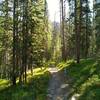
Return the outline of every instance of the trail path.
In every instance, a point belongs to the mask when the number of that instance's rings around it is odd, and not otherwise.
[[[48,91],[47,100],[67,100],[67,99],[68,91],[67,93],[68,89],[67,78],[65,77],[64,72],[65,71],[58,71],[58,69],[56,68],[49,68],[49,71],[52,75],[51,79],[50,79]]]

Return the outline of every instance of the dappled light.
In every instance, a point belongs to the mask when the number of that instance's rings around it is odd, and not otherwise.
[[[100,0],[0,0],[0,100],[100,100]]]
[[[42,67],[42,69],[38,68],[33,69],[33,72],[35,72],[33,75],[33,77],[30,70],[28,71],[27,78],[28,78],[27,80],[27,84],[23,85],[25,84],[22,85],[17,83],[17,85],[13,87],[14,86],[10,86],[10,82],[6,80],[0,80],[0,100],[7,100],[5,99],[9,100],[13,100],[11,99],[17,100],[21,100],[26,99],[24,100],[29,100],[30,97],[30,100],[33,100],[35,98],[39,98],[36,100],[40,99],[39,100],[43,99],[42,100],[46,97],[45,92],[46,94],[46,87],[47,89],[48,84],[48,80],[50,76],[50,74],[46,68],[45,71]],[[37,96],[38,92],[40,92],[41,90],[41,94]],[[40,85],[41,83],[41,87]],[[45,85],[47,84],[47,86]],[[8,96],[5,96],[6,95]]]

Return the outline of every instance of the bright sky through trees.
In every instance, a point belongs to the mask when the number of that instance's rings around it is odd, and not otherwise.
[[[58,21],[60,20],[59,15],[60,17],[59,10],[59,0],[47,0],[48,3],[49,15],[51,21],[54,21],[54,18],[57,22]]]
[[[61,0],[47,0],[49,13],[49,17],[51,21],[55,21],[54,20],[58,22],[60,21],[59,7],[59,1]],[[90,0],[90,5],[92,9],[93,4],[93,0]],[[66,6],[66,12],[68,12],[68,8],[67,7],[69,6]]]

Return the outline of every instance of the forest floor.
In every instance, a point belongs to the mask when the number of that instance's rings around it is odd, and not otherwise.
[[[67,81],[68,85],[69,83],[69,89],[70,87],[69,92],[67,88],[66,90],[67,94],[68,92],[67,100],[100,100],[100,58],[89,58],[87,59],[81,59],[80,64],[77,64],[73,59],[72,61],[70,60],[64,63],[64,62],[59,63],[57,66],[57,67],[61,72],[61,70],[65,70],[65,74]],[[63,100],[62,98],[61,100]]]
[[[99,58],[95,58],[95,59],[90,58],[88,59],[81,59],[80,64],[77,64],[74,60],[70,60],[66,62],[61,62],[56,65],[56,67],[53,67],[49,68],[49,72],[50,72],[52,77],[51,77],[49,82],[47,98],[46,100],[100,100],[100,60]]]
[[[4,79],[0,79],[0,100],[45,100],[47,92],[46,92],[48,88],[48,86],[50,74],[47,69],[43,68],[42,69],[40,68],[35,68],[33,72],[33,76],[30,70],[29,72],[28,70],[27,75],[27,83],[25,84],[19,84],[18,81],[16,86],[13,86],[11,85],[9,80]]]
[[[49,65],[47,68],[35,68],[33,70],[33,75],[30,70],[27,73],[27,83],[25,84],[18,84],[18,81],[16,86],[11,86],[10,81],[6,79],[0,79],[0,100],[100,100],[100,58],[90,58],[88,59],[81,59],[80,64],[77,64],[74,60],[70,60],[65,62],[60,62],[56,64],[49,64]],[[49,67],[50,66],[50,68],[48,68]]]
[[[49,72],[50,72],[52,76],[50,80],[49,85],[48,91],[47,100],[67,100],[67,98],[68,92],[67,92],[69,89],[69,85],[67,83],[67,79],[65,74],[63,70],[61,71],[60,71],[55,67],[51,67],[53,68],[49,68]]]

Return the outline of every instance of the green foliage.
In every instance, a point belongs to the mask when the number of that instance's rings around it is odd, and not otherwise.
[[[50,76],[50,73],[46,70],[48,69],[43,69],[45,68],[41,69],[37,68],[33,70],[34,74],[33,76],[29,71],[28,76],[28,80],[27,84],[21,85],[22,84],[18,84],[15,86],[10,86],[9,81],[5,80],[0,80],[0,100],[45,100],[46,98],[48,84]]]
[[[43,66],[44,62],[46,49],[48,50],[48,46],[45,46],[49,44],[50,40],[49,38],[48,40],[48,33],[50,36],[49,27],[47,32],[47,27],[49,23],[49,22],[46,21],[46,26],[45,24],[45,20],[48,20],[48,18],[46,14],[45,14],[47,10],[45,2],[45,0],[25,0],[24,2],[20,0],[19,1],[15,1],[15,6],[13,1],[11,0],[1,0],[0,5],[2,5],[2,7],[0,7],[0,74],[1,78],[9,78],[11,79],[13,71],[13,62],[15,62],[15,64],[16,68],[14,69],[16,73],[14,73],[18,76],[20,75],[22,68],[23,70],[24,65],[22,65],[22,63],[27,64],[28,68],[34,67],[32,66],[34,65],[39,66]],[[14,60],[13,55],[15,55],[16,56]],[[13,6],[15,7],[15,12],[13,7]],[[15,15],[15,16],[12,15],[16,14]],[[16,48],[15,49],[15,50],[12,49]],[[27,25],[27,29],[26,27]],[[15,37],[14,35],[15,33]],[[25,57],[25,61],[24,59]],[[50,50],[49,51],[50,53]]]
[[[100,68],[100,63],[99,59],[90,59],[84,60],[85,59],[81,60],[80,64],[77,64],[73,61],[72,61],[68,63],[67,62],[65,63],[62,62],[59,66],[58,64],[59,68],[61,66],[63,66],[62,70],[65,69],[66,69],[67,73],[67,77],[69,74],[70,79],[69,83],[71,90],[71,94],[70,92],[69,98],[73,96],[75,94],[79,94],[80,96],[79,95],[79,100],[99,100],[100,96],[100,73],[99,66]]]

